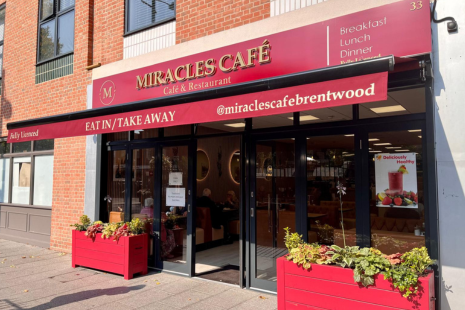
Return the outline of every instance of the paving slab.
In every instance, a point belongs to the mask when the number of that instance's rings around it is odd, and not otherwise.
[[[47,249],[0,239],[0,262],[5,261],[0,266],[0,310],[40,310],[44,309],[67,310],[76,309],[80,310],[97,309],[127,310],[138,309],[177,310],[175,309],[210,310],[237,309],[272,310],[277,308],[276,296],[254,291],[241,289],[236,286],[195,278],[190,278],[152,270],[146,276],[138,276],[131,280],[127,281],[122,276],[82,267],[71,268],[71,255],[57,252]]]

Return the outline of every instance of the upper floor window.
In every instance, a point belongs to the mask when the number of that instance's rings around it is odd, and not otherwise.
[[[146,28],[171,20],[175,18],[175,0],[126,0],[126,19],[125,32],[127,33]]]
[[[42,62],[74,51],[74,12],[75,0],[40,0],[39,17],[38,62]]]

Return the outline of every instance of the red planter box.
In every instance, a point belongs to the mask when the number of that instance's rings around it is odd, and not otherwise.
[[[148,244],[148,234],[143,234],[135,236],[122,237],[116,242],[112,239],[105,239],[101,238],[101,234],[97,234],[96,238],[92,239],[85,236],[85,232],[75,231],[74,229],[72,239],[72,267],[81,266],[124,275],[124,279],[132,279],[134,274],[139,273],[143,275],[147,274]]]
[[[389,281],[384,279],[383,275],[375,275],[375,285],[366,288],[353,281],[353,270],[332,266],[312,264],[311,270],[306,270],[281,256],[277,261],[278,310],[291,309],[319,309],[317,310],[328,309],[334,310],[338,309],[377,310],[409,309],[422,310],[435,310],[434,293],[434,278],[432,273],[425,277],[419,278],[420,285],[419,292],[410,300],[403,297],[401,293],[391,285]]]

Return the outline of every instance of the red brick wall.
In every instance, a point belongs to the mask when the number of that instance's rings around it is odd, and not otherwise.
[[[240,26],[264,19],[270,17],[270,7],[269,0],[178,0],[176,4],[176,42],[177,44]]]

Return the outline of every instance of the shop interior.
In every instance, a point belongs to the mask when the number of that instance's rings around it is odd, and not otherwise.
[[[355,121],[380,118],[386,123],[387,119],[395,121],[399,118],[408,121],[408,115],[425,113],[424,87],[388,92],[388,100],[374,103],[359,104],[355,115],[353,106],[346,106],[305,111],[299,114],[298,131],[294,118],[297,114],[282,114],[252,119],[252,134],[257,133],[251,144],[255,170],[251,175],[251,187],[255,194],[249,205],[256,208],[250,226],[250,236],[244,235],[248,228],[241,224],[249,213],[239,211],[247,205],[241,194],[241,183],[243,179],[241,144],[246,125],[246,120],[233,120],[198,125],[194,131],[190,125],[106,135],[112,150],[108,152],[107,191],[111,201],[106,200],[105,209],[111,222],[124,220],[125,204],[130,203],[131,216],[149,220],[147,230],[153,231],[151,222],[158,217],[161,221],[160,242],[160,256],[163,261],[186,264],[188,248],[187,198],[181,195],[177,203],[173,198],[186,188],[190,178],[195,178],[195,254],[195,276],[237,285],[241,282],[240,267],[244,263],[240,249],[241,227],[245,227],[243,234],[251,243],[251,274],[253,278],[276,282],[276,258],[286,254],[284,243],[285,227],[296,232],[296,209],[306,204],[308,242],[324,244],[349,245],[357,245],[356,224],[360,209],[370,217],[371,245],[388,254],[407,251],[412,248],[425,245],[425,220],[423,196],[423,149],[421,126],[402,130],[393,125],[391,130],[378,130],[374,121],[368,136],[369,183],[369,204],[361,208],[356,206],[357,189],[356,149],[355,134],[358,129]],[[414,155],[416,170],[407,172],[415,177],[416,183],[395,193],[377,187],[376,161],[379,154],[408,154]],[[163,145],[161,149],[161,190],[156,188],[155,148],[149,143],[183,136],[196,140],[196,160],[194,170],[189,170],[189,149],[187,145]],[[118,149],[123,141],[128,141],[128,133],[131,140],[148,142],[132,150],[132,166],[127,165],[127,148]],[[161,199],[161,214],[154,216],[154,202],[158,195]],[[301,163],[296,163],[296,151],[305,148],[306,157]],[[131,184],[131,200],[125,196],[127,179]],[[340,130],[330,129],[336,134],[327,134],[324,129],[331,127],[333,122]],[[343,184],[345,195],[339,195],[337,185]],[[300,185],[299,193],[305,192],[305,197],[297,197],[296,190]],[[149,255],[157,255],[152,243]],[[398,199],[401,195],[403,200],[398,206]],[[188,171],[194,171],[195,176],[190,176]]]

